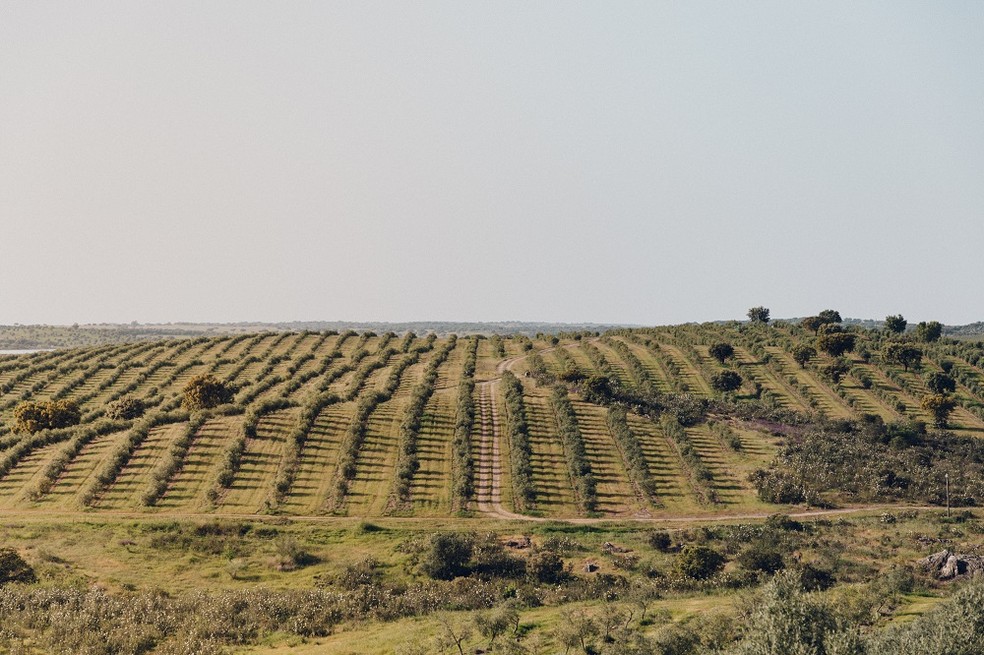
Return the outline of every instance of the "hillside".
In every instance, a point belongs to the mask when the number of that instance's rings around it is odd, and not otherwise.
[[[148,341],[2,357],[0,370],[0,510],[36,511],[76,510],[245,514],[449,516],[461,511],[536,517],[649,517],[774,512],[749,475],[768,466],[792,435],[814,426],[865,416],[880,423],[933,422],[920,402],[929,393],[926,377],[946,366],[956,381],[949,427],[952,440],[984,433],[984,350],[978,345],[952,341],[918,344],[924,354],[918,371],[885,360],[883,332],[846,328],[858,341],[838,382],[832,379],[830,355],[819,354],[801,367],[793,358],[798,346],[817,342],[813,332],[791,324],[759,325],[731,323],[573,334],[562,337],[445,337],[344,332],[288,332]],[[14,410],[22,401],[72,399],[82,407],[81,426],[29,434],[14,433]],[[193,376],[209,372],[236,389],[232,402],[191,418],[181,408],[182,388]],[[148,414],[137,421],[106,421],[106,405],[125,396],[144,400]],[[727,369],[740,374],[741,388],[726,394],[712,389],[716,376]],[[733,345],[733,356],[719,363],[708,350],[719,341]],[[974,499],[975,469],[966,471],[965,498]],[[608,378],[599,394],[596,376]]]

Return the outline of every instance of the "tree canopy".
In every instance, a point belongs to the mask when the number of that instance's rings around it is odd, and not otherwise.
[[[711,345],[708,350],[710,355],[723,364],[726,360],[734,355],[734,348],[730,343],[720,342]]]
[[[752,323],[759,323],[764,324],[770,322],[770,310],[762,305],[757,307],[753,307],[748,310],[747,315],[749,319]]]
[[[922,351],[914,346],[906,343],[895,342],[887,345],[883,352],[884,357],[887,361],[901,365],[907,371],[910,366],[914,367],[918,366],[923,355]]]
[[[916,328],[916,335],[919,340],[928,343],[938,341],[942,335],[942,324],[937,321],[931,321],[927,322],[920,322]]]
[[[902,334],[905,330],[907,326],[907,320],[900,314],[896,315],[890,315],[885,317],[885,328],[890,332],[897,334]]]

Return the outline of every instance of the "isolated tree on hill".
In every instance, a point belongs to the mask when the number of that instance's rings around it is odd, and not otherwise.
[[[234,391],[211,374],[202,374],[193,378],[188,382],[183,391],[183,405],[190,411],[194,411],[212,408],[231,401]]]
[[[770,320],[770,311],[768,308],[761,306],[750,308],[747,313],[749,320],[753,323],[767,324]]]
[[[821,311],[818,315],[818,317],[822,323],[829,324],[838,323],[842,323],[842,318],[838,311],[829,309]]]
[[[890,343],[884,348],[883,355],[886,361],[897,364],[902,365],[907,372],[910,367],[917,367],[919,364],[923,355],[920,349],[905,343]]]
[[[732,345],[725,342],[717,343],[710,346],[708,350],[710,355],[716,359],[722,364],[729,358],[734,355],[734,349]]]
[[[907,320],[900,314],[896,315],[890,315],[885,318],[885,329],[896,334],[902,334],[905,330],[907,326]]]
[[[927,379],[926,383],[928,388],[937,394],[953,393],[956,389],[956,383],[955,379],[945,373],[939,372],[933,372]]]
[[[736,390],[740,388],[743,380],[739,374],[733,371],[727,370],[712,376],[711,381],[712,387],[717,390],[723,392],[728,392]]]
[[[799,344],[792,350],[792,355],[795,361],[803,368],[817,353],[813,347],[803,344]]]
[[[826,324],[819,330],[818,347],[834,357],[838,357],[853,350],[855,346],[856,338],[854,334],[844,332],[840,326],[835,324]]]
[[[956,404],[948,394],[931,394],[924,397],[921,402],[921,406],[924,410],[933,415],[936,427],[943,429],[947,428],[949,415],[955,409]]]
[[[920,322],[916,328],[916,335],[919,340],[928,343],[938,341],[942,335],[942,324],[937,321],[932,321],[928,322]]]

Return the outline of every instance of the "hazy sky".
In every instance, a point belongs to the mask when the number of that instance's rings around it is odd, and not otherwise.
[[[0,322],[316,320],[520,320],[667,323],[743,317],[748,306],[766,304],[775,316],[802,316],[832,306],[846,316],[880,318],[891,313],[958,324],[984,317],[984,2],[504,2],[50,2],[1,0],[0,10]]]

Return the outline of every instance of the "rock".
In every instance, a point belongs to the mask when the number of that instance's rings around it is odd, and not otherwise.
[[[932,572],[938,572],[944,565],[952,554],[949,550],[944,550],[933,554],[919,561],[919,564],[924,567],[925,570]]]
[[[950,555],[941,569],[940,568],[939,575],[940,579],[947,579],[955,577],[959,572],[959,561],[956,555]]]
[[[531,547],[531,540],[529,536],[525,536],[521,538],[516,538],[510,539],[505,542],[505,545],[510,548],[517,549],[526,549]]]
[[[631,549],[624,548],[616,545],[610,542],[605,542],[602,547],[602,551],[609,553],[626,553],[631,551]]]
[[[592,573],[598,571],[600,567],[596,564],[592,562],[587,562],[584,567],[584,571],[587,573]]]

